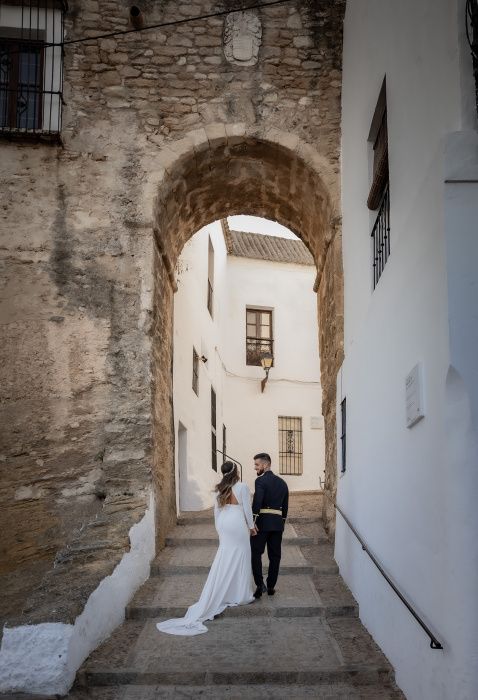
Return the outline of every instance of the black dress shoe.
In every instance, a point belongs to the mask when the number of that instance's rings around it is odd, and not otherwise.
[[[271,596],[275,594],[275,589],[273,588],[267,588],[267,592],[269,596]]]
[[[257,599],[261,598],[263,593],[267,590],[264,584],[258,586],[257,587],[254,593],[253,592],[253,597]]]

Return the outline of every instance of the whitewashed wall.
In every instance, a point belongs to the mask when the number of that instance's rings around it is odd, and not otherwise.
[[[303,476],[285,476],[291,490],[319,490],[324,471],[324,433],[321,415],[321,398],[316,299],[313,289],[315,267],[251,260],[227,256],[220,224],[216,223],[201,230],[185,246],[179,262],[179,289],[175,296],[174,323],[174,404],[176,437],[181,424],[187,429],[187,450],[186,469],[181,469],[180,460],[185,440],[182,432],[181,450],[176,449],[177,506],[182,510],[194,510],[210,507],[212,500],[212,490],[218,478],[211,466],[210,391],[211,381],[217,392],[217,446],[222,450],[222,424],[227,427],[227,452],[242,463],[244,480],[252,487],[254,481],[253,454],[265,450],[272,455],[274,469],[278,472],[278,415],[301,416],[303,420]],[[274,309],[275,363],[264,393],[260,392],[260,382],[264,375],[262,368],[246,366],[245,317],[247,305]],[[215,250],[215,301],[214,320],[210,318],[206,304],[207,256],[209,234]],[[208,359],[207,364],[200,363],[199,398],[192,391],[192,351],[193,343],[200,355],[204,353]],[[311,429],[311,417],[319,417],[320,427]]]
[[[271,454],[274,470],[279,473],[278,415],[302,417],[303,439],[303,474],[299,476],[284,475],[291,491],[318,490],[324,475],[325,448],[321,406],[320,365],[318,348],[317,299],[313,291],[315,268],[310,266],[254,260],[230,256],[228,260],[228,311],[224,333],[225,345],[223,358],[228,371],[226,386],[226,419],[228,427],[228,449],[244,466],[244,480],[252,487],[256,475],[253,469],[253,455],[263,451]],[[259,384],[265,375],[262,367],[246,366],[245,321],[247,306],[273,309],[274,362],[263,394]],[[320,429],[311,429],[311,417],[320,418]]]
[[[359,0],[348,4],[345,22],[342,137],[343,248],[345,287],[345,362],[338,380],[338,401],[347,396],[347,472],[339,478],[337,500],[378,558],[444,645],[444,651],[431,651],[427,637],[373,566],[338,514],[337,519],[336,556],[341,572],[359,602],[361,618],[394,665],[398,682],[409,700],[469,700],[478,697],[477,631],[478,599],[477,510],[472,496],[478,494],[476,437],[478,397],[476,353],[478,293],[477,267],[466,261],[477,259],[477,189],[478,151],[475,134],[452,134],[475,124],[473,101],[462,92],[471,89],[469,60],[463,46],[463,4],[446,0],[424,1]],[[391,202],[391,256],[376,290],[371,292],[370,236],[374,215],[367,210],[370,157],[367,135],[384,75],[387,83]],[[405,377],[417,362],[423,363],[425,418],[409,430],[405,424]],[[444,184],[466,150],[469,162],[461,184]]]
[[[218,434],[217,447],[222,448],[222,438],[221,434],[224,388],[224,373],[218,355],[215,350],[220,338],[220,318],[224,314],[226,250],[220,224],[216,223],[204,228],[192,237],[183,249],[179,262],[178,290],[174,298],[174,359],[173,372],[175,433],[177,438],[180,423],[187,429],[187,469],[180,469],[178,443],[176,443],[176,488],[178,510],[196,510],[210,507],[213,497],[212,492],[218,477],[211,464],[211,383],[215,388],[217,399],[217,426]],[[214,318],[212,319],[207,308],[207,294],[208,242],[210,236],[215,253],[214,296]],[[199,362],[199,397],[192,390],[192,359],[193,345],[200,356],[205,355],[207,363]],[[222,459],[218,454],[218,466]]]

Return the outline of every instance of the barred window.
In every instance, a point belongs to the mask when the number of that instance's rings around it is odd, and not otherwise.
[[[272,310],[246,308],[246,365],[260,366],[262,356],[266,353],[273,355],[273,341]]]
[[[285,475],[301,475],[303,472],[303,456],[302,433],[302,417],[293,417],[279,416],[279,473]]]
[[[216,414],[217,408],[216,403],[216,395],[215,391],[213,387],[211,387],[211,450],[212,466],[213,470],[217,472],[217,438],[216,425],[217,421]]]
[[[214,250],[210,237],[208,240],[208,277],[207,300],[207,308],[212,318],[214,315],[213,311],[214,307]]]
[[[373,151],[372,181],[367,202],[367,206],[372,210],[377,210],[389,180],[388,141],[386,90],[386,81],[384,79],[373,117],[368,140],[372,147]]]
[[[386,87],[386,80],[384,79],[372,121],[368,140],[373,148],[373,162],[372,181],[367,202],[369,209],[378,212],[371,232],[372,264],[373,287],[375,288],[380,278],[390,254],[390,198],[389,175],[388,135],[387,116]]]
[[[194,347],[193,348],[193,353],[192,376],[192,387],[194,392],[199,396],[199,357]]]
[[[346,398],[344,398],[341,403],[341,471],[343,474],[346,470]]]
[[[55,0],[9,0],[9,2],[0,1],[0,134],[15,135],[35,134],[47,136],[57,136],[61,128],[61,119],[63,72],[63,57],[64,13],[66,9],[66,3]]]

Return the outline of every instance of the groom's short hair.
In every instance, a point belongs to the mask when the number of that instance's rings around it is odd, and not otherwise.
[[[260,460],[267,463],[271,464],[271,458],[269,454],[267,453],[259,453],[254,456],[254,460]]]

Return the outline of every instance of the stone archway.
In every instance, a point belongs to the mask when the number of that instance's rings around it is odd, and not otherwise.
[[[158,157],[161,172],[154,207],[153,223],[155,243],[152,347],[153,405],[153,477],[157,500],[157,530],[160,543],[175,518],[174,439],[172,400],[172,317],[175,265],[185,242],[201,227],[215,220],[236,214],[248,214],[272,219],[289,228],[301,238],[313,254],[317,267],[315,290],[318,295],[319,334],[326,442],[326,491],[334,499],[336,479],[336,437],[335,414],[336,374],[342,361],[343,331],[341,246],[337,172],[312,148],[295,136],[275,130],[247,130],[243,124],[216,124],[193,132],[162,150]],[[324,499],[324,519],[331,530],[334,522],[333,506],[328,499]]]

